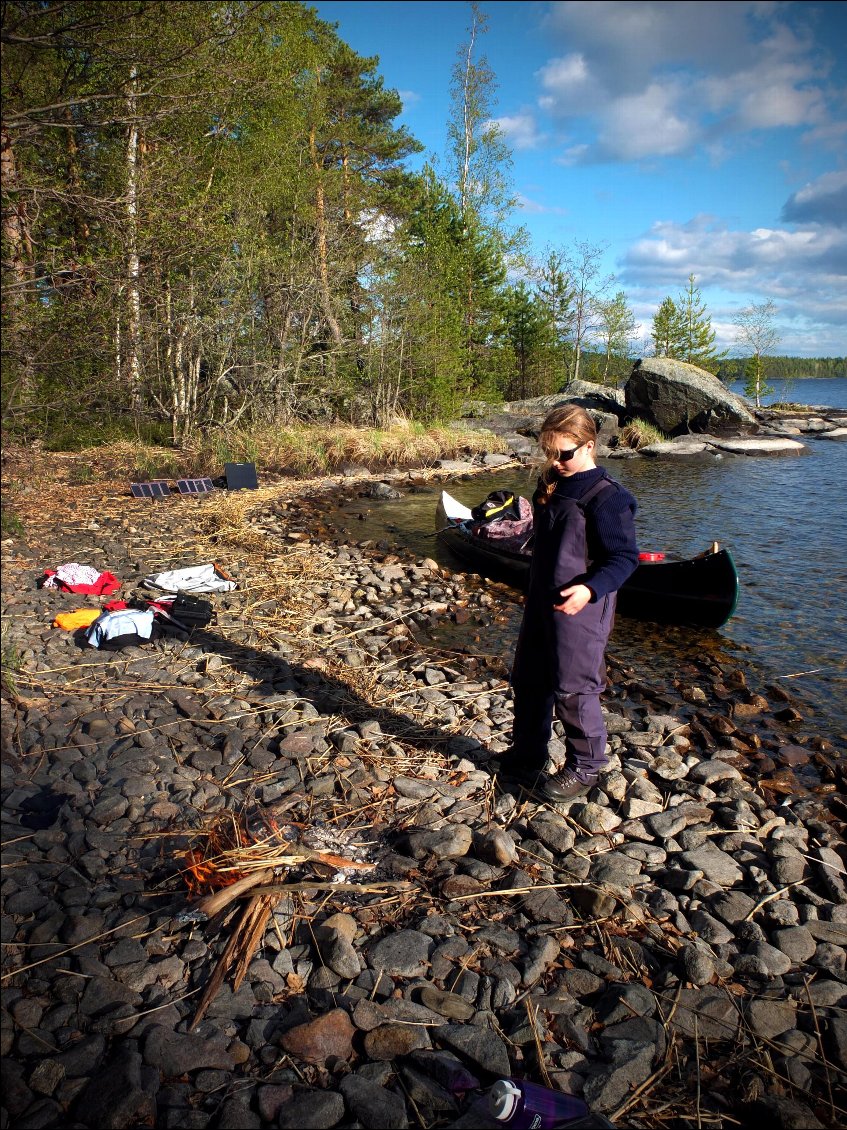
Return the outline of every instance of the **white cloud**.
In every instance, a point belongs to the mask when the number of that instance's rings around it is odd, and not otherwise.
[[[725,318],[731,323],[734,312],[753,301],[773,300],[777,305],[783,351],[803,355],[843,355],[847,349],[844,327],[847,322],[847,232],[817,224],[796,230],[762,227],[749,231],[733,230],[712,217],[699,215],[685,225],[661,220],[629,248],[622,261],[621,278],[645,306],[652,300],[654,313],[663,297],[683,291],[689,274],[694,274],[714,317],[721,310],[707,299],[710,292],[720,294]],[[722,347],[732,344],[724,339]]]
[[[538,131],[537,124],[533,115],[527,112],[523,112],[515,115],[499,117],[492,121],[515,149],[522,150],[532,149],[542,144],[544,138]]]
[[[658,283],[683,283],[691,272],[729,290],[767,292],[774,287],[803,289],[809,282],[799,274],[814,270],[818,279],[822,277],[830,284],[840,277],[842,287],[847,295],[847,234],[833,228],[811,227],[793,231],[776,228],[758,228],[751,231],[732,230],[710,217],[700,216],[686,224],[658,220],[645,236],[633,243],[624,257],[624,268],[628,275]]]
[[[676,107],[682,104],[674,84],[661,85],[654,83],[639,94],[625,99],[618,99],[610,105],[602,120],[596,149],[618,160],[631,161],[657,156],[671,155],[690,148],[697,139],[699,131],[695,124],[677,111]]]
[[[749,3],[712,3],[699,0],[661,1],[632,3],[627,0],[595,0],[590,4],[577,0],[551,3],[546,23],[551,34],[563,39],[574,52],[583,52],[597,70],[596,76],[612,94],[636,90],[647,84],[657,69],[695,66],[702,69],[729,71],[747,57],[748,18],[759,6]]]
[[[401,100],[403,107],[407,108],[420,102],[422,96],[417,92],[410,90],[398,90],[398,95]]]
[[[565,2],[551,4],[547,30],[566,41],[569,53],[554,57],[538,71],[539,107],[571,132],[581,131],[579,157],[570,149],[565,163],[631,160],[690,153],[695,145],[707,145],[712,155],[726,154],[726,141],[756,130],[797,127],[820,131],[830,127],[828,99],[837,97],[826,85],[829,62],[801,28],[788,26],[788,14],[796,23],[804,14],[801,6],[757,3],[663,2],[626,3],[615,0],[595,0],[591,4]]]
[[[552,59],[539,70],[535,72],[535,77],[539,79],[543,92],[540,101],[544,108],[558,114],[573,112],[578,113],[590,85],[590,77],[584,55],[580,54],[564,55],[561,59]]]
[[[566,166],[571,166],[581,164],[586,159],[589,152],[589,146],[584,144],[568,147],[562,155],[554,159],[556,164],[560,164]]]

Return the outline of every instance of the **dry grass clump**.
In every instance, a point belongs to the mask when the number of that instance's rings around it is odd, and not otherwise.
[[[195,473],[187,458],[188,452],[176,449],[153,446],[140,441],[118,440],[101,446],[88,448],[78,453],[74,460],[95,469],[101,478],[123,478],[134,481],[144,481],[181,477]]]
[[[788,401],[778,401],[767,405],[767,411],[773,411],[783,413],[811,415],[812,413],[809,405]]]
[[[635,418],[624,426],[620,432],[620,440],[623,445],[635,450],[639,450],[654,443],[666,441],[668,437],[659,429],[641,418]]]
[[[259,473],[298,478],[321,477],[337,473],[342,464],[351,463],[371,471],[387,468],[425,468],[441,458],[455,458],[485,452],[503,452],[508,449],[502,438],[487,432],[451,426],[428,426],[408,421],[399,421],[385,429],[304,424],[216,430],[194,436],[178,448],[156,446],[134,440],[118,440],[75,452],[46,453],[28,448],[4,450],[4,480],[16,478],[78,485],[111,479],[127,482],[221,476],[226,462],[254,462]]]
[[[268,540],[265,534],[251,526],[248,516],[258,503],[254,491],[249,492],[221,493],[210,497],[206,506],[196,514],[195,521],[198,532],[217,544],[247,550],[264,550],[268,548]]]
[[[334,473],[343,463],[353,463],[371,470],[387,467],[428,466],[440,458],[452,458],[461,453],[505,450],[506,446],[501,438],[489,433],[442,426],[429,428],[410,422],[399,422],[385,429],[303,424],[281,427],[265,427],[242,431],[213,433],[192,444],[194,474],[218,474],[224,462],[254,462],[261,471],[305,477]]]

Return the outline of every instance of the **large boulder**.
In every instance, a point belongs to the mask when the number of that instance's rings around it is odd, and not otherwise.
[[[572,380],[558,392],[526,400],[510,402],[503,407],[511,411],[543,416],[553,408],[565,403],[574,402],[588,409],[596,408],[609,413],[615,413],[624,408],[624,392],[614,387],[580,380]]]
[[[537,440],[543,421],[553,408],[572,403],[584,408],[593,418],[597,427],[599,446],[608,448],[616,445],[620,419],[625,412],[623,390],[582,381],[571,381],[564,390],[543,396],[504,403],[498,406],[481,402],[472,402],[464,406],[466,415],[456,422],[457,426],[490,431],[512,443],[512,450],[517,454],[525,454],[533,449],[532,443],[528,448],[512,442],[516,436]]]
[[[756,420],[741,397],[732,392],[714,375],[691,364],[666,358],[648,358],[636,362],[624,390],[626,408],[629,417],[638,417],[657,427],[669,437],[695,432],[711,432],[717,434],[755,428]]]

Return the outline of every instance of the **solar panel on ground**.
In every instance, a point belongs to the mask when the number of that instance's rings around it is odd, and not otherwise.
[[[225,463],[224,468],[227,484],[227,489],[231,490],[246,489],[258,489],[258,484],[256,467],[255,463],[248,463]]]
[[[200,478],[198,479],[182,479],[177,481],[177,487],[180,494],[202,494],[214,490],[214,484],[210,478]]]
[[[160,498],[169,496],[170,490],[167,481],[152,481],[141,483],[130,483],[132,496],[139,498]]]

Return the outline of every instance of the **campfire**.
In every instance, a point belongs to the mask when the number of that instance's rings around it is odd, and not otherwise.
[[[282,822],[280,811],[256,810],[247,815],[223,814],[194,836],[196,843],[183,854],[181,871],[192,903],[177,919],[181,922],[206,923],[238,900],[246,897],[247,903],[236,918],[226,945],[206,986],[190,1026],[196,1028],[232,968],[232,989],[237,992],[264,934],[274,906],[285,892],[322,889],[373,891],[387,886],[344,882],[354,876],[374,869],[375,864],[362,858],[365,852],[337,830],[292,822]],[[315,880],[290,881],[290,873],[295,869],[308,869],[318,874]],[[344,847],[349,856],[330,850],[333,846]]]

